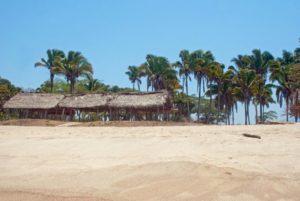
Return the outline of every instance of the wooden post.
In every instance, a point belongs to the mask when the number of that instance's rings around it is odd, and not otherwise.
[[[79,123],[81,120],[81,112],[82,111],[78,110],[78,117]]]
[[[163,119],[162,119],[164,122],[165,117],[164,104],[163,106]]]
[[[57,106],[55,110],[55,115],[54,119],[58,118],[57,117]]]
[[[65,108],[63,108],[61,116],[61,120],[63,120],[64,116]]]
[[[110,115],[109,120],[112,121],[112,111],[110,107],[109,110],[110,114],[108,115]]]

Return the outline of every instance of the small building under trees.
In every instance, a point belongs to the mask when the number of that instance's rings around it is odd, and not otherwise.
[[[165,91],[159,91],[161,92],[141,93],[112,93],[90,94],[55,94],[33,93],[19,93],[6,102],[3,107],[5,109],[7,116],[19,118],[41,118],[50,119],[73,120],[101,120],[105,121],[114,120],[169,120],[169,114],[172,108],[172,103],[170,95]]]

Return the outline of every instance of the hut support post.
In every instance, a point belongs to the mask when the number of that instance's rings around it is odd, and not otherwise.
[[[164,122],[165,118],[165,114],[164,105],[163,108],[163,117],[162,119]]]
[[[57,106],[55,110],[55,115],[54,119],[56,119],[57,115]]]
[[[62,110],[61,119],[62,121],[64,118],[65,108]]]
[[[109,121],[112,121],[112,112],[111,108],[109,109],[110,115],[109,113],[110,117],[109,115]]]
[[[6,119],[10,119],[10,110],[9,109],[5,109],[4,111],[5,113],[5,117]]]
[[[130,110],[130,121],[134,121],[133,120],[132,107]]]

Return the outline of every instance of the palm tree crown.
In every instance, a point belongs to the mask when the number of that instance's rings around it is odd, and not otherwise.
[[[51,92],[53,92],[53,90],[54,74],[55,74],[53,68],[54,70],[55,65],[55,61],[59,60],[64,58],[65,56],[63,52],[63,51],[55,49],[48,49],[47,52],[47,59],[42,58],[41,61],[35,63],[35,67],[43,67],[47,68],[50,72],[50,80]]]
[[[74,93],[74,88],[76,81],[77,78],[84,75],[89,74],[93,74],[93,70],[92,66],[87,60],[80,52],[70,51],[69,50],[67,57],[63,58],[64,59],[56,60],[55,63],[54,72],[58,74],[61,74],[65,76],[68,82],[70,82],[70,93]]]

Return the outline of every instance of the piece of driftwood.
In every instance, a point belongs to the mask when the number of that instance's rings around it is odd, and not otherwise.
[[[254,138],[261,139],[261,136],[251,134],[243,133],[242,135],[245,137]]]

